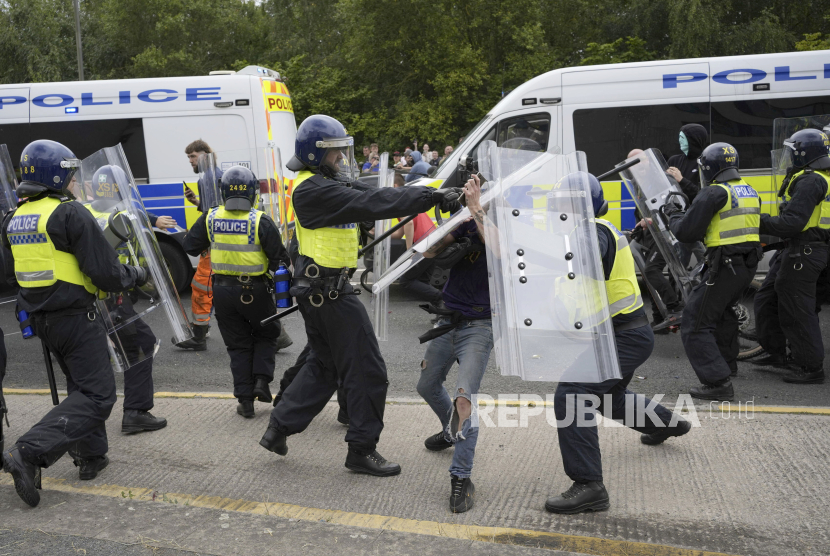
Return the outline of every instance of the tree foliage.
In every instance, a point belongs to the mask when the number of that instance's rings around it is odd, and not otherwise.
[[[511,89],[540,73],[567,66],[830,48],[830,0],[816,0],[797,3],[777,0],[482,0],[414,2],[399,0],[129,0],[80,0],[86,79],[100,79],[200,75],[219,69],[238,69],[250,64],[266,65],[283,73],[288,80],[298,120],[317,112],[340,118],[361,143],[376,140],[385,148],[399,148],[412,141],[453,144]],[[77,80],[73,0],[0,0],[0,80],[5,83]]]

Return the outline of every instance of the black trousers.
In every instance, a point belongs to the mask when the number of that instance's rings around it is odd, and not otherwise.
[[[816,309],[816,290],[817,282],[828,261],[828,247],[821,245],[809,245],[798,248],[788,248],[778,251],[771,260],[769,271],[760,289],[755,295],[755,317],[759,343],[768,353],[784,355],[788,341],[796,364],[809,370],[817,370],[823,368],[824,350],[820,327]]]
[[[615,333],[616,343],[622,378],[593,384],[560,382],[555,393],[554,408],[558,423],[558,439],[565,472],[575,482],[603,481],[601,454],[595,416],[584,426],[579,426],[578,416],[582,414],[580,410],[588,405],[585,395],[597,396],[600,402],[595,411],[602,414],[608,410],[604,406],[606,395],[610,395],[610,413],[614,420],[624,421],[627,416],[635,416],[635,423],[624,423],[640,433],[649,434],[660,431],[671,422],[672,412],[657,403],[653,410],[657,417],[658,423],[643,410],[651,404],[651,400],[627,389],[636,369],[645,362],[653,351],[654,337],[650,325]],[[627,403],[629,408],[633,407],[634,411],[626,411]]]
[[[3,428],[5,421],[4,415],[8,412],[3,394],[3,389],[2,385],[6,370],[7,356],[3,332],[0,328],[0,450],[2,450],[4,438]]]
[[[280,388],[277,397],[281,397],[299,373],[306,362],[311,351],[311,344],[307,342],[297,359],[294,365],[288,368],[284,373],[280,383]],[[337,391],[337,400],[340,407],[344,412],[348,414],[346,401],[345,390],[340,386]]]
[[[149,411],[154,405],[153,397],[154,393],[154,387],[152,378],[154,354],[157,339],[150,328],[142,319],[138,319],[123,329],[119,335],[128,359],[132,361],[142,360],[128,369],[124,373],[124,409]],[[136,314],[132,303],[126,295],[122,297],[120,310],[123,315],[128,318]]]
[[[87,458],[107,454],[108,446],[105,423],[116,400],[115,380],[107,347],[107,337],[104,325],[91,308],[89,313],[73,314],[37,313],[33,315],[36,333],[48,346],[66,377],[68,394],[59,405],[53,408],[31,429],[18,439],[17,443],[24,458],[40,467],[47,467],[55,462],[67,452],[74,458]],[[33,338],[31,349],[39,352],[38,340]]]
[[[428,258],[424,258],[402,275],[398,280],[400,285],[415,295],[421,300],[434,303],[440,302],[442,298],[442,292],[424,280],[434,268],[434,261]]]
[[[276,313],[275,303],[269,285],[261,279],[252,279],[251,285],[222,285],[216,280],[213,285],[213,300],[217,323],[231,361],[234,388],[233,393],[238,400],[254,400],[253,391],[256,377],[265,378],[270,384],[274,377],[276,342],[281,330],[279,321],[275,321],[264,327],[260,325],[260,321]]]
[[[704,384],[716,384],[729,378],[732,370],[737,369],[737,358],[739,351],[738,336],[739,322],[733,308],[754,277],[757,265],[747,266],[743,257],[735,256],[733,260],[734,275],[726,265],[722,265],[712,285],[707,285],[711,278],[710,271],[706,271],[700,284],[694,288],[682,314],[681,339],[688,358],[700,382]]]
[[[645,278],[657,292],[669,311],[675,310],[678,303],[678,296],[673,286],[667,278],[663,275],[663,270],[666,266],[666,260],[655,244],[647,254],[645,272],[644,270]],[[660,315],[655,302],[652,309],[655,320],[662,320],[662,315]]]
[[[352,295],[345,295],[332,302],[326,300],[321,307],[313,307],[304,300],[300,300],[300,310],[304,318],[310,350],[305,363],[271,414],[270,425],[286,435],[299,433],[306,429],[315,416],[320,413],[337,389],[342,387],[345,394],[350,423],[345,439],[352,448],[364,452],[375,450],[382,429],[386,395],[388,384],[386,367],[380,352],[372,325],[363,304]]]

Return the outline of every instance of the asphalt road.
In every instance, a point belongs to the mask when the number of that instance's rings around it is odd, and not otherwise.
[[[232,388],[229,361],[217,327],[212,327],[207,352],[186,352],[173,347],[170,342],[170,329],[159,310],[149,314],[146,320],[162,340],[155,362],[154,378],[156,391],[177,391],[230,392]],[[415,388],[425,348],[416,338],[431,327],[430,316],[417,307],[419,303],[400,287],[392,286],[389,307],[389,340],[380,344],[388,369],[390,382],[389,397],[418,398]],[[737,399],[763,405],[827,406],[830,402],[830,384],[802,386],[783,383],[781,379],[783,371],[741,363],[738,376],[734,381]],[[651,357],[637,372],[631,390],[649,395],[664,394],[666,400],[672,400],[698,383],[686,357],[678,334],[656,336],[656,345]],[[0,305],[0,326],[6,334],[5,340],[9,356],[7,374],[4,385],[8,388],[46,388],[47,384],[40,346],[37,340],[23,340],[14,317],[14,303]],[[504,377],[499,374],[492,357],[482,385],[482,393],[495,396],[534,393],[543,396],[555,392],[555,383],[525,382],[516,377]],[[277,355],[276,374],[278,379],[284,369],[292,364],[306,342],[302,318],[297,312],[284,320],[294,344]],[[826,310],[820,314],[826,345],[830,345],[830,314]],[[189,316],[189,293],[182,299]],[[455,376],[452,370],[447,382],[450,387],[454,385]],[[360,299],[368,306],[370,296],[364,293]],[[59,375],[59,387],[63,388],[64,382]]]

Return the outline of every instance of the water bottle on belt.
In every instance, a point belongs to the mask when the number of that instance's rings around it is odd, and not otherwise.
[[[278,270],[274,273],[276,307],[281,308],[290,308],[292,305],[292,299],[289,294],[289,290],[291,286],[291,274],[285,266],[284,264],[280,264]]]
[[[33,330],[30,324],[26,326],[21,328],[22,335],[24,339],[31,338],[34,334]],[[26,311],[22,309],[18,311],[17,316],[19,323],[23,324],[28,320],[29,316]]]

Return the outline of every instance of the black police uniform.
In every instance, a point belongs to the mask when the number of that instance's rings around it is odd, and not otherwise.
[[[274,314],[276,310],[273,294],[273,286],[270,277],[278,268],[280,263],[288,265],[290,261],[277,227],[268,215],[262,214],[258,227],[259,240],[263,251],[268,259],[268,272],[263,275],[250,277],[250,282],[244,283],[235,276],[213,274],[213,300],[219,329],[230,357],[234,386],[233,395],[240,401],[253,401],[256,378],[263,378],[270,384],[274,377],[276,342],[281,330],[281,325],[278,320],[261,327],[260,321]],[[184,251],[192,256],[197,256],[211,247],[206,225],[207,214],[203,214],[190,229],[183,242]]]
[[[386,369],[371,322],[363,305],[353,294],[353,289],[347,280],[342,280],[339,296],[334,301],[326,294],[322,306],[316,307],[309,302],[314,288],[297,284],[308,266],[316,263],[308,257],[299,254],[295,264],[295,283],[290,292],[297,299],[305,322],[310,351],[304,365],[271,414],[270,427],[286,436],[302,432],[325,406],[341,384],[345,392],[350,424],[345,439],[356,453],[369,454],[375,450],[383,425],[383,418],[388,381]],[[341,226],[368,220],[394,218],[427,211],[434,205],[433,189],[425,187],[387,188],[380,190],[360,191],[346,184],[315,174],[302,182],[292,194],[295,217],[306,229]],[[319,266],[322,278],[328,278],[334,283],[341,270]]]
[[[76,461],[105,455],[108,450],[105,423],[116,400],[115,381],[107,345],[107,333],[103,322],[95,316],[95,296],[78,285],[59,281],[52,286],[35,288],[21,287],[18,296],[18,307],[28,312],[37,336],[46,343],[66,376],[68,395],[38,423],[15,443],[25,461],[40,467],[48,467],[68,451]],[[117,253],[108,243],[92,214],[79,203],[51,194],[62,201],[47,220],[46,230],[57,250],[75,255],[81,270],[102,291],[125,291],[134,287],[137,276],[135,268],[120,264]],[[3,245],[10,247],[6,228],[13,213],[9,213],[3,225]],[[18,189],[18,195],[25,197],[28,185],[24,183]],[[47,192],[29,198],[29,202],[45,198]]]
[[[775,218],[763,213],[760,226],[761,233],[787,239],[787,246],[776,253],[771,260],[769,271],[761,287],[755,296],[756,329],[760,345],[770,354],[784,358],[788,341],[795,363],[809,372],[818,371],[823,368],[824,352],[822,337],[816,310],[816,282],[828,263],[828,242],[830,238],[830,230],[815,227],[802,231],[818,204],[822,202],[827,193],[827,184],[822,177],[812,172],[807,172],[794,180],[789,186],[791,199]]]
[[[713,248],[707,246],[706,254],[707,268],[699,285],[694,288],[683,312],[682,318],[681,337],[686,353],[697,376],[703,385],[718,386],[728,383],[732,373],[737,371],[739,321],[732,308],[754,277],[758,263],[762,256],[760,242],[745,242]],[[700,191],[686,213],[675,213],[670,216],[670,229],[679,241],[686,243],[702,241],[713,218],[730,199],[725,189],[714,183]]]

